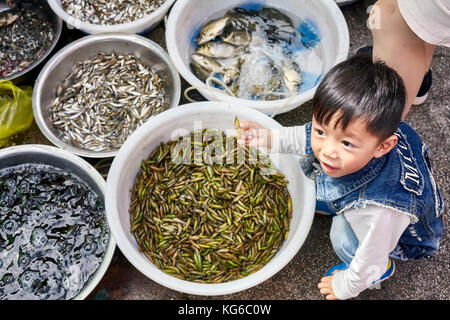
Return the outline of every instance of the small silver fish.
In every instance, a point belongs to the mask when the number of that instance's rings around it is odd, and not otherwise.
[[[156,10],[166,2],[166,0],[139,0],[141,1],[130,0],[60,0],[62,9],[70,15],[82,21],[86,21],[94,24],[109,25],[121,24],[137,20],[149,15]]]
[[[83,61],[74,65],[70,74],[56,86],[56,96],[51,105],[49,117],[58,136],[80,148],[95,151],[119,149],[128,136],[139,126],[151,116],[165,110],[166,102],[163,81],[155,69],[144,61],[131,54],[121,54],[113,52],[98,52],[95,57]]]
[[[233,57],[239,55],[243,53],[243,48],[235,46],[229,43],[223,42],[209,42],[202,45],[196,50],[197,53],[213,58],[228,58]]]
[[[197,44],[200,45],[204,44],[211,40],[215,39],[218,35],[222,34],[222,33],[230,18],[230,17],[226,15],[226,16],[213,20],[208,23],[204,26],[201,29],[197,38]]]

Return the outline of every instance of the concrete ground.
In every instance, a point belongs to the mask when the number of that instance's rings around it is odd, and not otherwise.
[[[320,300],[324,298],[318,292],[317,285],[325,270],[339,261],[332,248],[329,237],[331,218],[323,216],[315,216],[310,232],[302,247],[293,259],[279,272],[261,284],[250,289],[233,294],[222,296],[207,297],[185,294],[164,287],[147,278],[130,264],[118,248],[110,265],[103,279],[88,298],[93,299],[183,299],[191,300],[204,299],[244,300],[255,299],[292,300]],[[450,175],[448,150],[450,149],[450,48],[439,47],[436,51],[432,62],[433,76],[433,84],[428,99],[424,105],[413,107],[406,120],[421,136],[432,152],[431,156],[434,167],[435,176],[448,210],[450,195]],[[382,283],[379,289],[367,290],[354,299],[361,300],[373,300],[450,299],[450,234],[448,230],[448,219],[445,220],[446,228],[440,250],[433,258],[416,261],[396,262],[396,272],[390,279]],[[367,7],[375,2],[371,0],[361,0],[355,3],[342,8],[350,33],[350,56],[360,46],[372,43],[370,30],[366,27]],[[306,103],[292,111],[274,117],[284,126],[300,125],[310,121],[312,113],[310,103]],[[34,123],[29,130],[15,138],[15,143],[37,143],[50,144],[42,135]],[[164,26],[162,23],[147,36],[165,47]],[[183,92],[188,86],[187,82],[182,79]],[[193,94],[197,100],[204,100],[201,96]],[[181,104],[188,103],[182,96]]]

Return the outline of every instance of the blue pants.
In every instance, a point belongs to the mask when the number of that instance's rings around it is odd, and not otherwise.
[[[350,263],[354,256],[357,248],[358,248],[359,242],[350,225],[342,213],[333,217],[330,233],[330,237],[334,251],[340,259],[340,260],[346,264],[347,268],[349,267]]]
[[[330,237],[332,244],[333,248],[335,252],[342,262],[344,262],[348,268],[354,256],[359,244],[359,242],[349,223],[345,218],[343,214],[333,216],[333,218],[330,233]],[[390,259],[391,258],[405,261],[409,259],[405,256],[403,251],[397,243],[396,247],[389,255]]]

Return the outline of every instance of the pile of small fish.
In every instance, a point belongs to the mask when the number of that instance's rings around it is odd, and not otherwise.
[[[162,80],[154,68],[148,65],[141,59],[131,54],[123,54],[114,52],[98,52],[95,57],[77,63],[73,66],[72,71],[58,86],[56,90],[56,97],[50,105],[50,119],[55,129],[56,133],[62,140],[79,148],[94,151],[106,151],[119,149],[126,139],[132,133],[150,117],[165,110],[167,107]]]
[[[51,21],[47,20],[42,13],[43,9],[43,5],[40,1],[35,0],[31,1],[15,1],[13,9],[0,14],[0,79],[21,71],[27,68],[31,64],[42,56],[50,46],[54,38],[54,27]]]
[[[110,25],[126,23],[140,19],[150,14],[160,7],[167,0],[82,0],[62,0],[61,4],[64,10],[70,15],[82,21],[85,21],[93,24]]]
[[[236,143],[236,137],[229,137],[217,130],[206,129],[192,132],[190,136],[160,144],[141,165],[131,194],[130,220],[131,231],[134,235],[139,247],[149,260],[164,272],[180,279],[204,283],[220,283],[242,278],[257,271],[270,261],[279,250],[289,231],[292,212],[292,200],[287,189],[288,182],[282,174],[272,167],[269,158],[255,156],[256,150]],[[180,156],[176,150],[184,143],[187,138],[185,154]],[[214,159],[206,156],[212,154],[207,151],[215,150]],[[184,159],[181,164],[177,157]],[[217,152],[222,147],[225,152]]]
[[[293,47],[300,44],[301,35],[294,27],[291,19],[279,10],[272,8],[262,8],[258,10],[247,10],[240,8],[233,8],[222,17],[212,20],[202,27],[196,40],[197,47],[191,56],[192,60],[191,67],[195,74],[202,80],[207,82],[208,78],[213,77],[219,78],[223,84],[230,88],[234,95],[241,98],[264,100],[274,100],[287,97],[296,94],[302,82],[301,70],[290,55]]]

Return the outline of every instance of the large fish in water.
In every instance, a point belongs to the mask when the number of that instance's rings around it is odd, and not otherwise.
[[[205,82],[210,75],[211,75],[211,71],[210,71],[199,65],[195,63],[190,63],[190,66],[194,73],[198,78],[204,82]]]
[[[229,84],[236,81],[238,78],[240,74],[240,70],[242,65],[245,61],[245,59],[239,58],[238,58],[237,63],[231,67],[225,70],[223,77],[223,82],[228,85]]]
[[[302,78],[301,73],[297,65],[293,62],[286,60],[283,63],[282,72],[283,70],[283,79],[286,86],[292,95],[297,94],[299,88],[302,81]]]
[[[242,54],[244,50],[240,47],[235,46],[231,44],[223,42],[217,42],[213,41],[202,45],[196,50],[197,53],[213,58],[219,59],[224,58],[228,58],[236,56]]]
[[[252,33],[245,30],[234,30],[225,35],[222,36],[222,40],[227,43],[237,46],[245,46],[250,44],[252,40]]]
[[[211,40],[215,39],[218,35],[221,35],[230,18],[230,17],[226,15],[226,16],[213,20],[209,22],[204,26],[201,29],[197,38],[197,43],[198,45],[202,45],[206,43]]]
[[[223,69],[220,63],[209,57],[194,53],[191,57],[195,64],[197,64],[203,68],[210,72],[219,73],[223,74]]]
[[[239,87],[239,91],[238,96],[250,99],[264,99],[275,92],[281,86],[281,73],[275,65],[273,59],[272,59],[262,51],[256,51],[246,56],[246,61],[242,64],[238,81]]]

